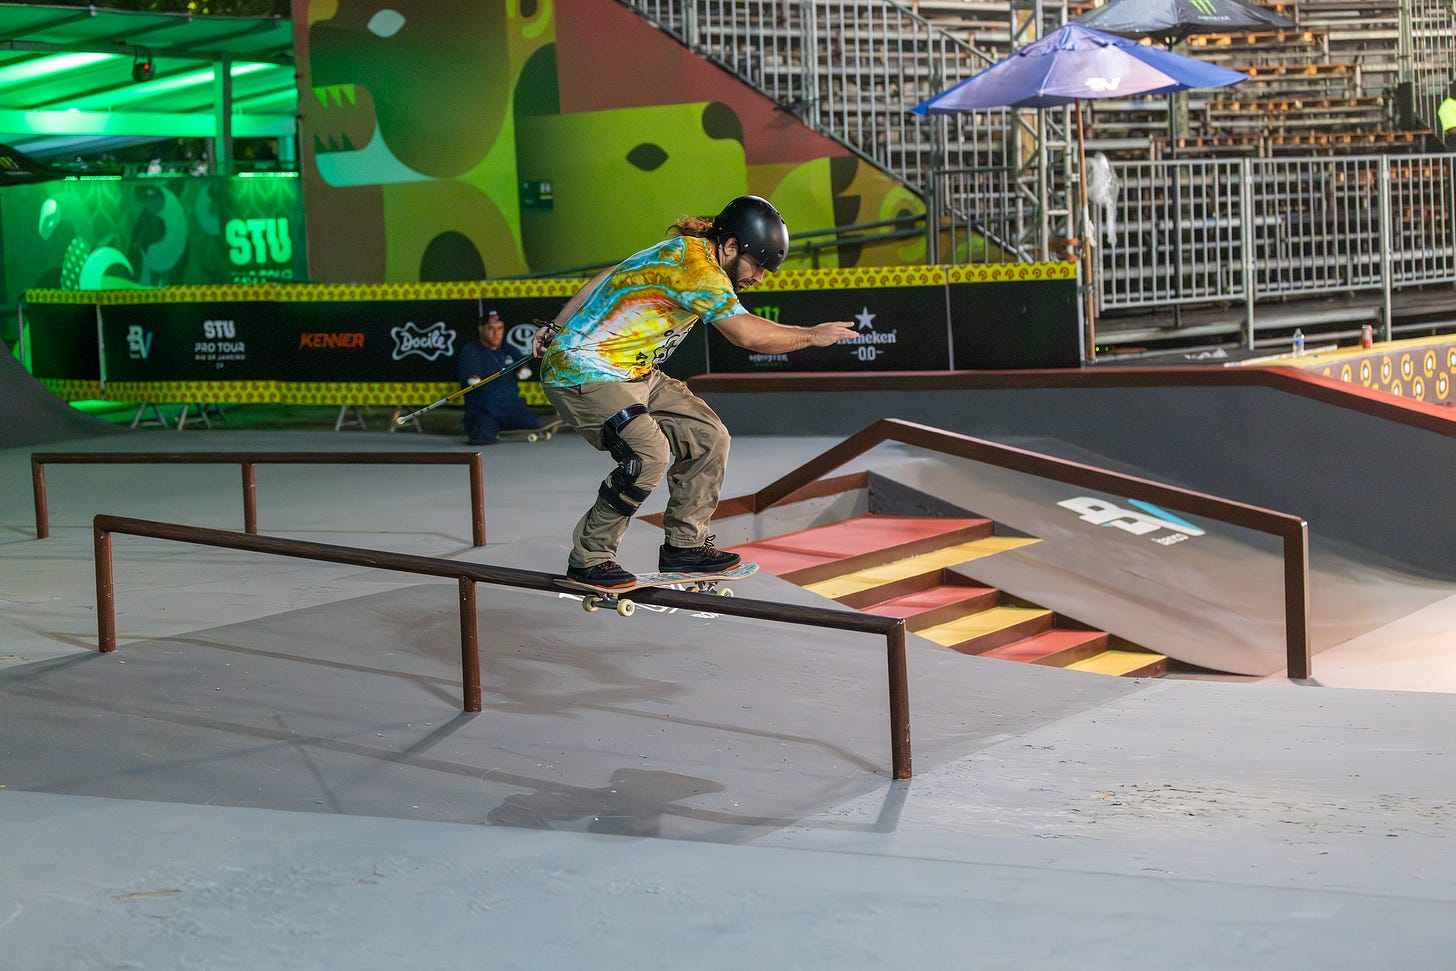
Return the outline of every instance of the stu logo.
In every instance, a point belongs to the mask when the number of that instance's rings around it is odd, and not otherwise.
[[[268,263],[283,264],[292,261],[293,248],[288,219],[284,217],[268,218],[230,219],[224,227],[225,240],[229,248],[229,258],[235,266],[263,265]]]
[[[141,325],[130,325],[126,333],[126,341],[130,359],[147,359],[153,337],[153,333],[144,331]]]
[[[1096,525],[1113,527],[1138,535],[1145,535],[1162,531],[1165,535],[1153,537],[1153,541],[1167,546],[1192,537],[1204,535],[1204,530],[1152,504],[1138,500],[1127,500],[1135,509],[1127,509],[1108,501],[1091,497],[1077,497],[1060,501],[1058,505],[1078,513],[1082,520]]]
[[[442,356],[452,355],[456,331],[447,328],[445,322],[438,321],[427,328],[420,329],[412,322],[408,322],[402,327],[392,328],[390,332],[395,342],[392,359],[397,361],[411,355],[418,355],[431,362]]]

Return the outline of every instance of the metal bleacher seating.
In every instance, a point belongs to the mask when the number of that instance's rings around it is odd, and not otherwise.
[[[1250,74],[1249,80],[1227,89],[1187,94],[1188,116],[1174,150],[1263,155],[1305,151],[1347,151],[1397,153],[1424,150],[1428,130],[1398,130],[1392,100],[1398,76],[1399,3],[1394,0],[1286,0],[1263,4],[1295,22],[1289,28],[1192,35],[1175,48],[1181,53]],[[1090,148],[1129,161],[1168,153],[1167,99],[1162,95],[1091,103]],[[935,25],[998,57],[1010,51],[1011,3],[982,0],[922,0],[913,8]],[[1068,18],[1094,8],[1094,3],[1068,3]]]

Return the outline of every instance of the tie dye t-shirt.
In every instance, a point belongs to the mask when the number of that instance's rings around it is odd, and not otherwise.
[[[643,376],[672,353],[699,319],[709,323],[747,312],[738,300],[727,274],[719,267],[710,241],[693,237],[674,237],[629,257],[595,288],[566,322],[547,350],[541,378],[546,385],[561,387],[594,382],[634,380]]]

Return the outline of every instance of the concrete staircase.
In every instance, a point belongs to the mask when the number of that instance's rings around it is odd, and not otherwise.
[[[1035,538],[995,535],[992,521],[978,518],[906,517],[870,514],[733,547],[734,551],[768,571],[845,605],[872,614],[904,618],[910,631],[960,653],[1123,676],[1150,677],[1166,671],[1166,656],[1112,645],[1110,635],[993,588],[982,586],[953,570],[984,556],[1039,542]]]

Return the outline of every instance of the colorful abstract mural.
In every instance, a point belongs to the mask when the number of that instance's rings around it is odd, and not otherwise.
[[[311,277],[326,282],[491,279],[608,264],[659,239],[680,214],[712,214],[729,198],[749,191],[770,198],[798,231],[821,230],[924,212],[916,194],[716,66],[694,55],[614,0],[298,0],[295,27],[301,90],[302,154]],[[823,252],[819,266],[887,265],[923,261],[924,241],[916,238]]]

